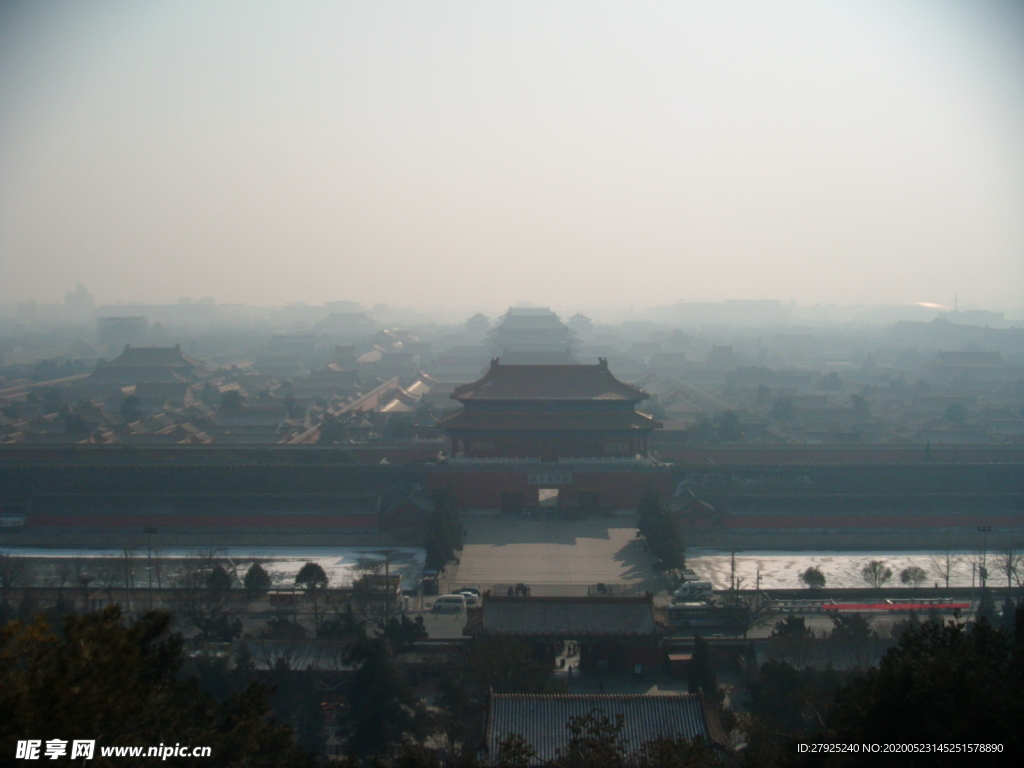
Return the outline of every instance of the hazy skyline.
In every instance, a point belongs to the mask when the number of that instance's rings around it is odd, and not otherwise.
[[[186,295],[260,304],[346,300],[407,306],[506,306],[523,299],[559,306],[667,304],[680,299],[774,298],[804,302],[928,302],[997,307],[1024,306],[1024,15],[1018,2],[813,3],[94,3],[0,4],[0,301],[59,301],[76,282],[85,283],[101,303],[119,299],[164,302]]]

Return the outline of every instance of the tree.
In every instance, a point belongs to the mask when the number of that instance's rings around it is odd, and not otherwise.
[[[837,611],[828,612],[833,625],[828,637],[830,649],[835,657],[856,669],[865,669],[874,658],[877,636],[871,627],[870,621],[862,614],[854,613],[842,614]]]
[[[314,766],[313,757],[296,748],[288,729],[267,723],[269,691],[255,684],[219,703],[200,689],[195,678],[180,677],[184,657],[181,636],[171,633],[171,615],[152,611],[127,626],[117,605],[99,612],[65,616],[61,633],[54,632],[41,618],[31,625],[15,622],[0,630],[0,713],[0,754],[15,755],[16,740],[30,738],[94,738],[98,740],[94,763],[97,767],[116,764],[100,757],[99,746],[182,744],[210,746],[213,765]]]
[[[988,587],[983,587],[980,593],[978,605],[975,616],[975,620],[979,622],[983,621],[989,624],[996,624],[998,616],[994,595]]]
[[[241,635],[242,629],[241,623],[230,611],[230,591],[210,587],[211,576],[217,566],[214,562],[214,552],[205,551],[186,558],[177,577],[177,583],[180,590],[179,607],[182,616],[198,630],[202,639],[209,640],[230,640]]]
[[[435,490],[431,495],[432,509],[428,515],[424,533],[427,552],[427,568],[441,570],[450,562],[456,560],[455,552],[462,549],[462,527],[457,500],[453,488]]]
[[[307,561],[300,570],[294,579],[297,586],[302,586],[307,589],[326,588],[329,582],[329,580],[323,568],[317,563]]]
[[[318,428],[319,434],[318,443],[330,445],[339,444],[343,444],[351,442],[347,432],[348,421],[328,413],[325,415]]]
[[[957,553],[951,549],[947,548],[943,552],[930,556],[930,561],[932,566],[945,583],[945,587],[948,591],[950,584],[950,579],[952,575],[963,561],[963,556]]]
[[[826,575],[816,566],[812,566],[807,568],[804,572],[800,574],[800,580],[809,588],[815,590],[819,590],[824,588],[826,583]]]
[[[1024,554],[1018,549],[1008,547],[1000,551],[995,554],[996,568],[1006,577],[1007,583],[1007,588],[1012,588],[1015,584],[1020,588],[1022,581],[1022,570],[1024,570]]]
[[[1016,612],[1014,634],[982,622],[969,627],[953,621],[946,624],[926,622],[903,633],[897,645],[887,652],[878,665],[837,692],[835,704],[827,716],[827,730],[821,740],[851,743],[952,743],[961,742],[1001,744],[1004,751],[971,755],[971,766],[1006,765],[1007,755],[1020,754],[1024,746],[1024,702],[1020,695],[1020,682],[1024,677],[1024,611]],[[901,766],[937,765],[934,755],[901,755]]]
[[[232,583],[232,578],[221,564],[216,564],[206,577],[206,587],[211,590],[216,591],[226,591],[231,589]]]
[[[243,584],[249,598],[252,599],[259,595],[268,591],[272,585],[271,578],[265,569],[258,563],[254,563],[249,569],[246,574]]]
[[[531,694],[554,693],[560,690],[553,678],[553,669],[535,660],[527,643],[515,640],[488,638],[475,643],[467,659],[466,676],[471,688],[471,693],[482,703],[489,690],[503,694],[514,693]]]
[[[119,411],[121,416],[125,423],[129,423],[137,421],[141,418],[142,414],[140,409],[141,401],[137,395],[133,394],[126,396],[121,404]]]
[[[307,561],[295,577],[295,585],[304,587],[313,600],[314,616],[314,625],[317,631],[320,627],[319,601],[318,597],[319,590],[327,588],[329,580],[323,568],[317,563]]]
[[[750,711],[756,717],[755,730],[759,741],[770,735],[785,734],[798,739],[820,732],[826,713],[840,682],[839,676],[832,668],[822,671],[811,668],[800,670],[785,662],[767,661],[760,667],[756,678],[750,685]]]
[[[69,411],[64,419],[64,431],[69,434],[85,434],[89,432],[91,428],[89,422],[79,413],[73,411]]]
[[[113,601],[113,590],[121,585],[125,577],[125,565],[121,558],[116,556],[104,556],[93,559],[93,570],[96,582],[102,590],[106,593],[109,600]]]
[[[770,636],[769,652],[772,657],[789,662],[798,668],[804,668],[809,665],[816,653],[814,631],[806,625],[804,617],[790,615],[777,622]]]
[[[892,578],[893,573],[891,568],[888,567],[884,561],[876,560],[872,560],[862,568],[862,577],[872,588],[878,589]]]
[[[236,389],[231,389],[223,392],[221,400],[221,408],[226,409],[241,409],[244,405],[244,399],[241,392]]]
[[[922,568],[918,566],[910,566],[900,571],[900,581],[905,585],[911,585],[917,589],[928,577],[927,572]]]
[[[561,768],[654,768],[709,768],[723,765],[722,756],[702,737],[691,741],[681,737],[664,737],[632,746],[624,733],[626,722],[621,712],[613,718],[596,706],[584,715],[571,716],[565,728],[570,734],[565,746],[558,749],[554,761],[538,759],[536,749],[519,734],[511,734],[499,742],[496,764],[502,768],[510,768],[544,763]]]
[[[428,633],[424,625],[423,616],[416,616],[415,620],[411,620],[408,616],[404,615],[399,619],[391,616],[384,628],[383,633],[392,647],[399,651],[411,649],[415,641],[428,638]]]
[[[416,719],[416,700],[401,673],[395,666],[386,640],[382,638],[364,638],[349,650],[348,660],[357,666],[350,683],[347,698],[351,705],[346,710],[341,724],[347,733],[349,749],[357,756],[386,755],[413,729]]]
[[[735,410],[729,409],[724,412],[720,418],[718,425],[718,435],[720,440],[724,442],[735,442],[741,439],[743,435],[738,414]]]
[[[564,748],[558,750],[556,763],[565,768],[590,768],[598,766],[608,766],[608,768],[619,768],[626,765],[626,756],[623,751],[628,748],[628,741],[623,734],[625,723],[624,715],[618,713],[613,721],[602,710],[595,708],[585,716],[571,716],[566,727],[571,735]]]
[[[722,700],[711,658],[709,645],[706,639],[698,635],[694,639],[694,651],[691,663],[691,673],[688,679],[688,689],[690,693],[703,692],[706,700],[716,706],[720,706]]]
[[[26,558],[0,552],[0,608],[7,606],[11,589],[26,585],[32,579],[32,569],[30,563]]]
[[[771,635],[772,638],[813,637],[813,630],[807,627],[805,617],[801,616],[790,615],[778,621],[775,626]]]
[[[648,548],[658,561],[657,566],[669,571],[676,572],[685,567],[685,550],[680,532],[675,520],[665,507],[657,493],[651,487],[642,499],[638,508],[638,528],[641,535],[646,539]]]

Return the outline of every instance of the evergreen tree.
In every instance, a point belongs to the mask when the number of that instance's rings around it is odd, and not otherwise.
[[[826,584],[826,577],[819,567],[809,567],[800,575],[800,579],[809,589],[823,589]]]
[[[688,682],[688,689],[690,693],[703,692],[706,700],[717,707],[721,704],[722,699],[712,661],[708,642],[702,636],[694,636],[694,650]]]
[[[436,570],[442,570],[448,563],[456,560],[456,551],[462,550],[462,523],[459,514],[457,499],[454,492],[451,488],[435,490],[431,495],[432,509],[428,516],[424,533],[424,544],[427,551],[427,567]]]
[[[232,585],[232,579],[223,566],[217,563],[206,578],[206,585],[208,589],[219,591],[226,591],[230,589]]]
[[[98,747],[175,743],[212,747],[212,765],[287,766],[313,766],[311,756],[295,747],[289,730],[267,723],[269,691],[255,684],[219,703],[200,689],[196,678],[181,678],[184,656],[181,636],[171,633],[171,615],[150,611],[130,625],[124,625],[119,607],[111,606],[100,612],[66,616],[59,635],[40,618],[31,625],[15,622],[0,630],[0,753],[10,760],[19,739],[97,739],[96,757],[89,763],[100,768],[117,762],[101,759]],[[170,758],[164,762],[168,766],[194,764],[194,759]]]
[[[313,602],[314,616],[314,625],[318,632],[320,628],[319,597],[319,591],[327,588],[329,580],[323,568],[317,563],[307,561],[295,577],[295,585],[304,587],[307,591],[307,595],[311,596]]]
[[[346,711],[343,722],[349,738],[349,748],[357,756],[388,755],[395,746],[401,743],[405,735],[413,730],[416,719],[416,700],[401,673],[394,664],[387,641],[383,638],[365,638],[353,646],[348,655],[349,662],[358,665],[350,683],[347,700],[350,704]]]
[[[1003,752],[971,754],[971,766],[1006,765],[1008,756],[1021,754],[1024,747],[1024,699],[1019,695],[1024,678],[1024,611],[1016,611],[1014,634],[982,621],[968,627],[961,623],[936,624],[928,621],[903,633],[897,646],[888,651],[877,667],[837,692],[835,705],[828,714],[828,730],[822,740],[852,743],[948,743],[965,742],[1003,745]],[[902,766],[937,765],[935,754],[900,755]]]
[[[681,535],[675,520],[666,509],[659,496],[653,489],[649,489],[638,507],[638,527],[641,534],[646,540],[649,551],[657,558],[659,566],[668,571],[678,571],[685,567],[685,551]]]
[[[252,598],[267,591],[271,588],[272,584],[270,577],[266,570],[258,563],[254,563],[247,572],[243,582],[244,587],[250,598]]]

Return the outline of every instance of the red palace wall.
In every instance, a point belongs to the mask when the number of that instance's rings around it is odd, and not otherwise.
[[[558,488],[560,503],[576,504],[593,502],[593,497],[581,499],[579,493],[597,493],[597,505],[615,508],[635,508],[651,487],[666,501],[671,498],[674,488],[671,472],[666,469],[617,469],[582,471],[571,470],[562,465],[553,465],[550,469],[538,466],[525,467],[520,470],[484,470],[453,468],[438,468],[430,473],[430,490],[451,487],[455,492],[460,509],[501,509],[503,492],[519,492],[525,508],[537,506],[539,488]],[[569,472],[572,476],[572,483],[546,482],[531,482],[530,475],[564,476]]]

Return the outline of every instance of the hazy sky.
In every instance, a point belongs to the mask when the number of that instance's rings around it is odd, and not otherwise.
[[[1024,14],[1019,3],[965,2],[416,2],[149,2],[0,3],[0,301],[57,301],[78,281],[100,300],[172,301],[183,295],[265,304],[343,299],[417,306],[510,304],[523,299],[560,306],[649,305],[685,299],[774,298],[804,302],[953,302],[992,307],[1024,306]]]

